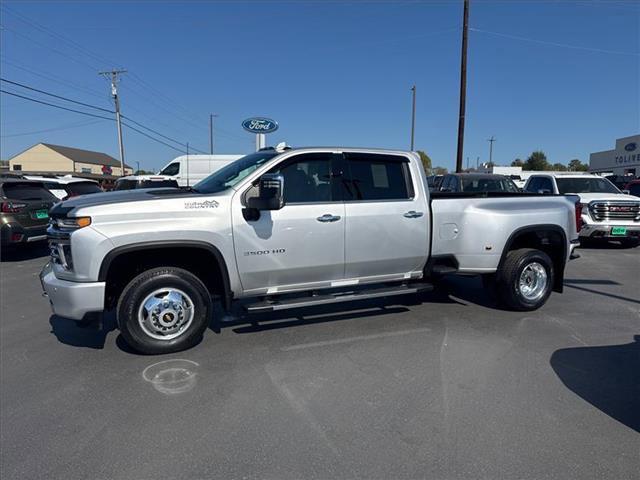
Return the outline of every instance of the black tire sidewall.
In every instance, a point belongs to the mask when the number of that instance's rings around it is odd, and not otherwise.
[[[135,277],[125,288],[119,300],[117,310],[118,324],[124,338],[129,345],[141,353],[152,354],[172,353],[190,348],[199,342],[209,323],[211,308],[211,301],[207,289],[196,276],[185,270],[172,267],[164,267],[150,270]],[[140,304],[146,296],[160,288],[175,288],[183,291],[191,298],[194,308],[194,317],[188,330],[181,335],[171,340],[161,340],[148,336],[139,324],[137,317]]]
[[[504,285],[507,303],[513,308],[524,311],[528,311],[537,309],[546,303],[553,289],[554,273],[553,263],[547,254],[538,250],[527,250],[526,252],[522,252],[515,261],[514,267],[508,279],[505,279],[507,284]],[[525,298],[521,293],[519,289],[519,279],[524,269],[530,264],[535,262],[541,264],[546,271],[547,275],[547,284],[544,294],[538,299],[533,301]]]

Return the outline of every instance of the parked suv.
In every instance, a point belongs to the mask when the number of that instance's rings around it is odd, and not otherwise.
[[[19,179],[2,178],[0,182],[0,233],[1,243],[3,247],[10,245],[46,240],[46,231],[49,219],[48,210],[59,200],[44,187],[42,182]]]
[[[100,193],[103,191],[97,182],[93,180],[77,177],[72,177],[71,175],[59,177],[53,176],[34,176],[28,175],[24,178],[42,182],[47,190],[60,200],[65,200],[76,196],[96,193]]]
[[[520,190],[511,179],[505,176],[496,174],[486,174],[460,173],[458,174],[448,174],[444,176],[440,188],[440,192],[474,192],[472,193],[485,192],[514,193],[520,192]]]
[[[588,174],[564,174],[542,173],[530,176],[525,187],[525,191],[533,193],[570,194],[577,194],[580,198],[582,225],[580,232],[581,243],[584,244],[592,240],[619,240],[624,246],[634,246],[638,244],[640,239],[640,197],[624,194],[608,180],[599,176]]]

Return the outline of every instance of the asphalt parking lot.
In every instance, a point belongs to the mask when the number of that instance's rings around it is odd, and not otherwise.
[[[544,479],[639,478],[640,461],[640,250],[610,247],[581,250],[582,258],[568,264],[564,295],[554,294],[542,310],[523,314],[496,310],[475,278],[448,280],[451,295],[430,294],[421,302],[394,303],[379,301],[255,318],[253,323],[241,318],[230,319],[219,335],[209,330],[201,344],[192,350],[164,357],[140,356],[128,350],[110,317],[101,328],[79,328],[72,322],[52,316],[46,299],[41,297],[37,274],[46,260],[46,250],[39,247],[6,255],[1,266],[1,378],[0,405],[1,475],[3,479],[46,478],[82,479],[237,478],[333,478]]]

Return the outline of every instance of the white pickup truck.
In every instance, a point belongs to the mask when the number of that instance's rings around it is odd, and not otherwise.
[[[572,194],[577,195],[580,199],[580,208],[582,224],[579,233],[582,245],[591,241],[604,240],[619,240],[623,246],[634,247],[640,243],[640,198],[622,192],[608,180],[599,176],[590,174],[573,174],[541,173],[530,176],[524,190],[531,193]]]
[[[446,193],[430,197],[420,158],[413,152],[343,148],[306,148],[280,150],[264,149],[227,165],[190,189],[162,189],[113,192],[68,200],[51,209],[50,241],[52,258],[41,274],[42,285],[56,315],[77,320],[114,308],[122,335],[133,348],[146,353],[167,353],[187,348],[199,342],[212,317],[214,299],[220,299],[225,310],[238,300],[252,313],[363,299],[419,293],[431,289],[431,279],[446,274],[481,275],[497,283],[504,305],[515,310],[533,310],[544,304],[552,291],[562,292],[564,268],[578,237],[574,197],[533,195],[520,193],[484,194]]]

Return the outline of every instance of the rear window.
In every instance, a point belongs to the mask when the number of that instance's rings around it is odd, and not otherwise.
[[[118,180],[115,185],[114,190],[118,191],[121,190],[126,190],[135,189],[136,187],[137,181],[133,180]]]
[[[53,195],[40,184],[5,183],[2,187],[5,197],[12,200],[40,200],[47,201],[58,200]]]
[[[505,178],[467,178],[461,177],[462,185],[462,190],[465,192],[518,192],[519,190],[512,180]]]
[[[98,184],[91,182],[76,182],[65,185],[65,189],[70,196],[74,196],[88,194],[98,193],[102,192]]]

